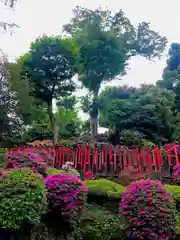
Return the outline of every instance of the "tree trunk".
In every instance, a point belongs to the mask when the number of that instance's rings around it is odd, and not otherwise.
[[[94,91],[93,93],[94,97],[93,98],[93,102],[91,107],[90,116],[90,120],[91,136],[94,138],[98,133],[98,98],[97,100],[98,96],[98,91]]]
[[[52,103],[52,99],[48,104],[48,113],[51,124],[52,133],[53,137],[53,144],[56,145],[57,143],[58,138],[57,127],[56,118],[54,114],[53,115]]]
[[[90,115],[90,121],[91,135],[93,138],[98,134],[98,118],[96,117],[94,117]]]

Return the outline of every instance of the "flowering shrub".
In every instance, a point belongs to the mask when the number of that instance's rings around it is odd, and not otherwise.
[[[61,169],[65,172],[69,173],[78,177],[80,177],[80,173],[75,169],[73,167],[73,163],[71,162],[66,162],[62,167]]]
[[[180,185],[180,163],[178,164],[176,164],[173,169],[173,173],[174,183],[178,185]]]
[[[61,173],[63,174],[55,174],[47,176],[44,180],[44,182],[48,191],[48,197],[50,210],[53,211],[55,208],[57,213],[58,210],[61,215],[71,217],[71,215],[78,213],[83,207],[85,202],[87,191],[88,191],[84,183],[77,177],[70,174],[65,174]]]
[[[167,192],[164,186],[160,182],[151,180],[140,180],[134,183],[133,183],[124,191],[120,205],[120,214],[124,215],[127,222],[130,227],[130,229],[126,235],[136,236],[140,239],[154,239],[152,240],[161,239],[169,239],[173,234],[175,230],[175,205],[172,198],[171,194]]]
[[[86,172],[84,175],[84,179],[87,180],[92,180],[93,178],[93,173],[89,171],[90,172]]]
[[[42,216],[47,210],[47,204],[46,191],[45,186],[41,178],[41,175],[38,174],[29,169],[24,168],[22,169],[18,169],[14,170],[8,174],[5,179],[1,181],[0,186],[0,228],[9,229],[21,229],[26,225],[36,224],[40,222]]]
[[[17,151],[13,151],[7,155],[8,161],[8,167],[11,168],[30,168],[37,172],[37,173],[44,174],[46,170],[47,166],[43,158],[37,153],[33,153],[29,151],[25,150],[19,151],[21,150],[15,150]]]

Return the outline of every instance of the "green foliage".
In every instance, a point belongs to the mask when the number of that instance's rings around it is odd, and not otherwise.
[[[42,215],[46,212],[47,208],[46,192],[44,184],[41,180],[41,176],[35,173],[29,169],[22,169],[20,170],[16,170],[10,173],[6,179],[0,183],[0,227],[7,229],[22,229],[28,226],[29,227],[34,224],[39,223]]]
[[[91,133],[93,137],[97,134],[97,125],[99,104],[97,99],[101,85],[104,82],[110,81],[117,76],[125,74],[126,70],[127,62],[129,58],[138,54],[147,58],[152,58],[160,56],[165,47],[167,42],[166,38],[162,37],[156,32],[150,29],[149,24],[145,22],[139,23],[138,27],[136,28],[132,25],[130,21],[125,15],[123,11],[121,10],[114,14],[109,10],[104,10],[100,8],[93,10],[81,7],[77,7],[73,10],[74,15],[69,24],[64,25],[64,31],[75,38],[79,47],[79,69],[78,67],[79,75],[79,79],[92,95],[91,104],[89,107],[89,112],[91,119]]]
[[[28,78],[33,96],[47,105],[47,111],[51,125],[53,136],[53,141],[55,145],[57,142],[57,130],[56,119],[53,112],[52,99],[66,96],[72,93],[75,89],[75,85],[72,79],[75,73],[75,69],[77,49],[75,43],[72,39],[63,39],[59,37],[49,37],[44,35],[43,37],[38,38],[35,42],[31,43],[30,51],[19,59],[19,63],[23,65],[23,74]]]
[[[106,179],[101,178],[103,179],[93,180],[86,180],[84,181],[86,185],[88,188],[88,193],[91,194],[99,196],[107,196],[111,198],[113,198],[120,199],[125,189],[126,188],[122,186],[117,183],[114,182]]]
[[[177,123],[180,119],[179,116],[174,113],[174,104],[175,96],[173,92],[163,89],[157,87],[153,85],[143,85],[139,88],[134,88],[125,86],[121,87],[111,87],[107,88],[100,94],[99,101],[101,102],[100,113],[100,123],[102,123],[102,126],[108,126],[113,129],[119,134],[119,141],[123,144],[131,146],[140,146],[158,144],[158,145],[172,141],[176,139],[180,132],[177,127]]]
[[[178,43],[172,43],[170,48],[169,51],[169,55],[167,60],[167,64],[163,72],[162,80],[158,81],[157,84],[159,86],[166,89],[171,90],[176,94],[175,102],[177,111],[179,112],[180,108],[180,98],[179,94],[180,86],[180,63],[179,65],[180,59],[180,44]]]
[[[123,230],[123,225],[118,216],[97,205],[93,204],[94,205],[88,205],[86,211],[82,217],[80,222],[80,226],[79,227],[75,229],[72,239],[85,240],[110,240],[112,239],[117,240],[121,239],[121,237]]]
[[[61,170],[59,170],[55,168],[48,168],[46,172],[48,175],[61,173]]]
[[[74,74],[74,68],[75,60],[73,51],[74,47],[72,42],[68,39],[62,39],[58,37],[52,37],[45,36],[38,38],[35,42],[31,43],[31,47],[29,52],[27,54],[20,58],[19,62],[23,64],[24,71],[27,76],[29,80],[30,85],[34,94],[34,96],[47,103],[51,101],[53,97],[57,98],[60,96],[64,96],[70,93],[74,90],[74,85],[71,79]]]
[[[57,125],[59,130],[59,137],[66,138],[74,137],[80,135],[80,131],[81,121],[79,117],[78,116],[78,111],[75,109],[70,109],[62,107],[57,109],[56,117],[57,121]]]
[[[18,103],[18,110],[17,114],[23,119],[25,125],[27,124],[31,124],[33,120],[37,117],[37,111],[39,116],[39,111],[38,107],[34,98],[30,95],[31,91],[27,78],[21,76],[22,66],[21,64],[15,63],[11,63],[8,65],[9,75],[9,79],[11,87],[11,89],[16,95],[16,99]]]
[[[176,207],[179,212],[180,215],[180,186],[172,185],[165,185],[166,189],[170,192],[171,192],[173,198],[176,202]]]
[[[180,186],[172,185],[165,185],[166,189],[171,192],[174,200],[176,201],[180,201]]]

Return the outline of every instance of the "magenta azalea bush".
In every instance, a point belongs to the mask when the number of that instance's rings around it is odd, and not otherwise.
[[[47,168],[47,165],[42,157],[42,156],[37,153],[33,153],[29,151],[25,150],[16,150],[14,151],[13,151],[7,155],[8,161],[8,168],[30,168],[36,172],[42,174],[44,174]]]
[[[59,211],[62,216],[67,216],[71,217],[75,214],[80,213],[85,203],[86,197],[88,191],[86,186],[85,185],[82,180],[75,176],[67,173],[60,173],[62,174],[58,174],[48,175],[44,180],[44,182],[48,191],[48,195],[49,207],[51,211],[56,210],[54,211]]]
[[[180,185],[180,163],[179,163],[175,165],[173,169],[173,173],[174,183],[178,185]]]
[[[171,194],[167,192],[165,188],[160,182],[151,180],[140,180],[134,183],[133,183],[124,191],[120,205],[120,214],[124,215],[127,225],[128,223],[129,231],[127,231],[127,235],[131,236],[135,236],[139,239],[154,239],[152,240],[161,239],[170,239],[175,231],[175,204],[173,201]]]

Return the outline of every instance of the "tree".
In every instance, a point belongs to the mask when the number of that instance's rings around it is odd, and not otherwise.
[[[64,25],[64,31],[74,37],[77,41],[80,51],[79,62],[80,66],[79,71],[79,78],[92,95],[92,101],[89,112],[90,114],[92,134],[94,137],[97,133],[98,121],[98,109],[99,107],[97,99],[101,85],[104,82],[110,81],[118,76],[126,73],[126,68],[129,58],[133,56],[140,55],[150,59],[160,56],[165,47],[167,42],[166,38],[162,37],[156,32],[150,29],[149,24],[145,22],[139,23],[138,27],[136,28],[132,25],[130,21],[124,14],[122,10],[119,11],[113,15],[109,10],[103,10],[99,8],[95,10],[90,10],[85,8],[77,7],[73,10],[74,15],[69,24]]]
[[[173,43],[170,48],[167,62],[167,66],[165,68],[163,72],[162,80],[158,81],[157,84],[159,86],[173,91],[176,95],[175,100],[176,104],[176,108],[179,113],[180,111],[180,44],[176,43]]]
[[[6,144],[11,144],[13,140],[14,139],[18,140],[16,138],[17,135],[19,137],[21,134],[21,128],[23,123],[21,118],[18,117],[16,113],[17,111],[18,106],[18,102],[16,101],[15,94],[11,89],[10,83],[9,81],[8,64],[8,60],[6,55],[1,52],[0,61],[0,113],[0,134],[1,132],[0,139],[0,143],[7,146]]]
[[[56,116],[58,128],[59,129],[58,133],[60,138],[67,138],[76,137],[80,135],[81,133],[81,127],[82,123],[80,118],[78,116],[78,109],[77,107],[78,101],[77,97],[73,96],[65,96],[67,97],[60,98],[58,102],[57,103],[57,111]]]
[[[11,91],[15,92],[15,97],[18,106],[16,114],[22,119],[25,125],[30,125],[34,120],[40,113],[40,109],[39,104],[36,99],[32,96],[31,95],[31,91],[28,80],[26,77],[21,76],[22,67],[21,64],[15,63],[9,63],[8,65],[9,75],[9,79]]]
[[[56,121],[54,113],[53,115],[52,102],[53,98],[63,97],[72,93],[75,89],[75,85],[71,78],[75,75],[75,70],[74,66],[76,58],[75,57],[77,49],[74,43],[71,39],[63,39],[59,37],[52,37],[44,36],[39,38],[34,42],[31,45],[30,51],[19,60],[23,66],[24,73],[27,77],[31,88],[33,96],[38,99],[47,104],[47,108],[50,121],[52,126],[53,140],[55,145],[57,141],[57,136]]]
[[[108,88],[103,91],[100,95],[100,100],[102,103],[103,108],[100,108],[100,121],[102,121],[104,126],[110,126],[117,132],[118,132],[121,143],[128,145],[143,145],[149,141],[155,144],[163,144],[176,139],[179,138],[180,134],[178,126],[180,121],[179,116],[174,113],[174,104],[175,94],[171,91],[159,88],[153,85],[142,85],[139,89],[127,88],[128,87],[112,88]],[[118,92],[119,88],[119,96],[112,95],[113,92]],[[127,93],[125,95],[125,89],[127,89]]]

